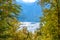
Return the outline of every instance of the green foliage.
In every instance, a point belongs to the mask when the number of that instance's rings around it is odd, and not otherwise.
[[[34,35],[30,32],[28,32],[28,31],[25,27],[21,30],[18,30],[15,35],[13,39],[14,40],[32,40],[32,35]]]
[[[21,10],[20,6],[15,3],[14,4],[15,0],[0,0],[0,40],[8,40],[10,37],[10,39],[14,37],[14,35],[20,24],[17,20],[16,18],[19,13],[20,13],[20,8]]]
[[[40,31],[37,32],[38,35],[39,33],[38,37],[40,34],[40,40],[59,40],[60,39],[58,35],[60,35],[58,32],[58,14],[60,13],[59,10],[60,10],[58,1],[60,0],[41,0],[40,2],[43,9],[43,16],[41,18],[41,26]],[[48,4],[50,4],[50,8],[49,9],[44,7]],[[60,29],[59,30],[60,32]]]
[[[41,18],[40,27],[41,28],[37,30],[36,33],[32,34],[31,32],[27,32],[29,31],[25,28],[21,29],[23,30],[18,30],[19,28],[20,23],[18,22],[16,18],[19,13],[20,13],[21,9],[20,7],[22,7],[18,5],[14,2],[17,0],[0,0],[0,40],[59,40],[60,38],[60,23],[57,22],[60,22],[60,20],[57,18],[60,17],[60,4],[59,6],[60,2],[59,0],[41,0],[40,3],[43,9],[43,16]],[[50,4],[50,8],[49,9],[44,7],[49,4]]]

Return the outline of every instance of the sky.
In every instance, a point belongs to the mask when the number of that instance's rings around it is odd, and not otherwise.
[[[22,10],[21,13],[19,14],[18,19],[23,24],[19,26],[27,26],[29,31],[30,30],[30,31],[34,31],[35,29],[39,27],[39,24],[40,24],[40,18],[38,18],[42,16],[42,10],[40,5],[36,3],[38,2],[38,0],[16,0],[17,4],[21,5]],[[28,27],[29,26],[29,27]]]

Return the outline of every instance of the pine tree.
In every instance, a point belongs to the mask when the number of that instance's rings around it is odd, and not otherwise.
[[[20,8],[21,10],[20,6],[15,3],[15,0],[0,0],[0,40],[7,40],[8,38],[14,36],[12,35],[13,36],[10,35],[13,30],[13,33],[16,31],[19,25],[19,23],[16,18],[19,13],[20,13]],[[10,34],[9,35],[9,33],[10,33]]]
[[[59,18],[58,20],[58,15],[60,12],[59,13],[60,9],[60,5],[59,7],[60,1],[58,0],[41,0],[40,2],[43,9],[43,17],[42,15],[40,24],[41,26],[40,31],[39,31],[36,33],[40,35],[40,40],[59,40],[60,39],[58,35],[60,35],[60,33],[58,33],[60,30],[58,27],[59,24],[58,23]],[[47,5],[49,4],[50,7],[48,8],[44,7]],[[58,29],[59,29],[59,30],[58,31]]]

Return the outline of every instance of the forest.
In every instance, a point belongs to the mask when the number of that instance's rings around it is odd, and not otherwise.
[[[16,5],[16,0],[0,0],[0,40],[60,40],[60,0],[40,0],[37,4],[41,5],[43,13],[42,12],[43,16],[40,17],[40,21],[39,24],[40,22],[40,27],[33,33],[28,31],[26,27],[22,28],[24,29],[18,30],[20,27],[18,26],[22,24],[17,20],[17,17],[22,10],[21,7],[21,5],[17,4]],[[47,5],[49,4],[50,7],[48,8],[44,7]]]

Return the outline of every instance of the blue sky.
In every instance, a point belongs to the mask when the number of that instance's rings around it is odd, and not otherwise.
[[[21,8],[22,8],[21,12],[18,17],[19,22],[20,20],[21,25],[20,26],[21,28],[26,27],[27,27],[27,30],[34,32],[36,29],[40,27],[40,18],[38,18],[42,16],[42,10],[40,5],[36,3],[39,1],[37,0],[28,0],[30,1],[26,0],[15,0],[18,2],[16,3],[22,6]]]
[[[38,0],[16,0],[17,4],[21,5],[22,7],[20,8],[22,8],[21,12],[18,17],[19,22],[20,20],[21,25],[20,26],[21,28],[26,27],[28,28],[26,29],[30,31],[33,32],[38,28],[40,27],[40,18],[38,18],[42,16],[42,9],[40,4],[37,4]],[[50,8],[50,4],[46,4],[48,5],[45,5],[45,8],[49,9]]]
[[[28,3],[30,2],[25,2],[21,0],[17,0],[17,3],[21,5],[22,7],[21,6],[22,10],[18,17],[18,20],[22,22],[39,22],[40,20],[40,18],[38,17],[42,16],[42,10],[40,5],[36,3],[39,1],[37,0],[35,1],[37,2],[32,2]]]

